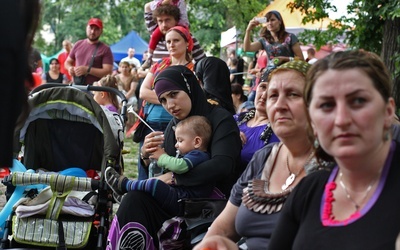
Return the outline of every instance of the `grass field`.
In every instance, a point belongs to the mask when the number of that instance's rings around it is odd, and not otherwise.
[[[139,151],[138,153],[139,143],[137,143],[133,142],[131,138],[125,138],[124,142],[124,146],[123,148],[124,152],[128,152],[123,155],[124,163],[124,175],[128,177],[129,178],[134,178],[136,179],[138,175],[137,169],[138,159]]]

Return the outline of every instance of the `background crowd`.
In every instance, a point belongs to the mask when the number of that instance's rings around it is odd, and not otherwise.
[[[186,13],[181,1],[154,1],[145,6],[145,24],[153,36],[148,57],[141,64],[134,56],[134,48],[130,48],[117,70],[113,71],[113,57],[109,47],[99,40],[103,31],[102,19],[90,18],[86,27],[87,38],[76,42],[71,48],[69,41],[65,41],[65,55],[51,60],[50,70],[43,73],[42,84],[53,82],[110,86],[121,90],[129,101],[155,131],[145,130],[139,134],[139,180],[146,180],[162,154],[169,155],[172,162],[183,139],[176,135],[178,125],[187,118],[198,116],[206,117],[211,126],[211,137],[207,148],[208,158],[196,164],[186,158],[186,171],[165,171],[156,177],[158,182],[174,187],[174,191],[161,193],[167,197],[164,201],[148,190],[132,189],[124,195],[108,234],[107,249],[137,248],[156,249],[182,249],[188,246],[182,211],[176,203],[176,199],[204,198],[227,198],[227,205],[210,227],[203,240],[195,249],[238,249],[245,245],[249,249],[334,249],[393,249],[400,240],[399,194],[398,189],[399,126],[395,111],[390,73],[376,54],[358,50],[339,52],[317,60],[313,49],[307,50],[307,59],[303,56],[298,38],[285,30],[284,21],[278,11],[267,12],[264,21],[255,18],[249,21],[243,42],[243,50],[257,52],[254,60],[245,72],[243,58],[236,56],[236,51],[228,50],[226,62],[218,58],[206,56],[200,45],[190,32],[190,24],[181,20]],[[95,101],[112,111],[119,112],[116,97],[94,92]],[[30,72],[38,73],[41,61],[36,57],[31,62]],[[258,40],[253,40],[252,30],[262,24]],[[10,157],[2,159],[2,166],[10,165]],[[8,133],[17,117],[12,115]],[[250,82],[247,89],[243,84],[246,79]],[[26,79],[33,83],[33,78],[28,74]],[[22,107],[18,106],[16,112],[20,114]],[[24,96],[20,87],[18,96]],[[29,31],[35,27],[24,27]],[[109,184],[116,190],[114,182]]]

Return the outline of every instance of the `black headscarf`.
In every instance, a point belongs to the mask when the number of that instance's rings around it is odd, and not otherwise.
[[[212,108],[211,104],[208,103],[205,95],[203,90],[200,85],[199,81],[192,71],[186,67],[179,65],[171,66],[159,73],[155,80],[154,84],[157,96],[158,96],[157,89],[164,89],[162,88],[157,88],[157,84],[161,84],[165,81],[159,81],[164,80],[176,85],[176,90],[182,90],[188,95],[191,100],[192,108],[188,116],[198,115],[205,116],[211,112]],[[174,155],[176,150],[174,146],[175,144],[175,137],[172,128],[174,126],[180,121],[174,117],[168,126],[165,131],[165,136],[164,147],[166,152],[170,155]]]
[[[206,97],[212,99],[216,101],[223,107],[229,111],[230,113],[235,114],[235,111],[232,99],[231,93],[231,89],[230,74],[229,69],[227,65],[224,61],[219,58],[213,57],[205,57],[198,62],[195,66],[195,71],[200,80],[203,82],[203,88],[206,93]]]

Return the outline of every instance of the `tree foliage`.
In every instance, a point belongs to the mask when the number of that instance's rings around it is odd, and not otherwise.
[[[42,30],[47,29],[54,34],[55,39],[49,43],[45,42],[38,32],[35,44],[43,54],[53,54],[61,49],[61,44],[64,39],[68,39],[73,42],[77,40],[85,38],[85,27],[87,22],[90,17],[98,17],[102,19],[104,24],[104,30],[101,40],[108,44],[113,44],[133,29],[138,32],[143,39],[148,40],[149,35],[145,27],[143,14],[144,5],[148,0],[87,0],[83,1],[73,0],[43,0],[42,21]],[[246,26],[248,21],[265,7],[269,1],[249,0],[188,0],[188,13],[191,31],[200,42],[203,48],[211,54],[215,55],[219,55],[220,48],[219,44],[221,32],[235,26],[242,31]]]
[[[399,52],[400,48],[400,17],[399,0],[353,0],[347,7],[347,15],[343,16],[337,20],[329,27],[327,31],[307,31],[300,35],[303,42],[316,44],[318,47],[332,41],[335,42],[335,36],[341,36],[345,38],[344,42],[352,48],[358,49],[362,49],[379,54],[392,74],[394,82],[393,94],[398,108],[400,105],[400,56]],[[324,0],[296,0],[287,7],[300,9],[306,16],[303,21],[305,22],[309,21],[320,20],[328,15],[329,10],[336,10],[335,6],[331,5],[330,1]]]
[[[305,43],[311,43],[319,47],[328,43],[335,43],[344,38],[344,42],[353,48],[360,48],[380,54],[389,69],[393,74],[396,103],[400,106],[400,57],[399,53],[400,45],[400,15],[399,0],[353,0],[347,7],[347,14],[343,16],[330,25],[328,31],[316,30],[304,32],[298,36]],[[43,0],[42,30],[47,28],[55,35],[55,39],[49,43],[45,42],[38,31],[35,45],[43,54],[52,54],[60,50],[62,40],[69,39],[74,42],[85,37],[85,27],[89,17],[100,17],[104,22],[104,32],[101,39],[108,44],[113,44],[133,29],[146,40],[150,37],[145,28],[143,14],[144,4],[150,0],[87,0],[83,1],[73,0]],[[221,31],[222,32],[234,26],[240,31],[244,31],[249,20],[259,13],[269,4],[270,0],[186,0],[188,5],[188,12],[191,32],[195,35],[204,49],[213,55],[219,55],[221,49],[219,44]],[[304,13],[304,23],[320,20],[329,16],[328,11],[336,11],[336,7],[329,0],[292,0],[287,8],[298,9]],[[239,39],[243,36],[239,34]]]

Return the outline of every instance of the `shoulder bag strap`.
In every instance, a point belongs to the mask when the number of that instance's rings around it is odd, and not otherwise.
[[[98,48],[99,47],[101,42],[98,42],[95,49],[90,62],[88,69],[87,74],[89,73],[94,61],[95,56],[97,52]]]

